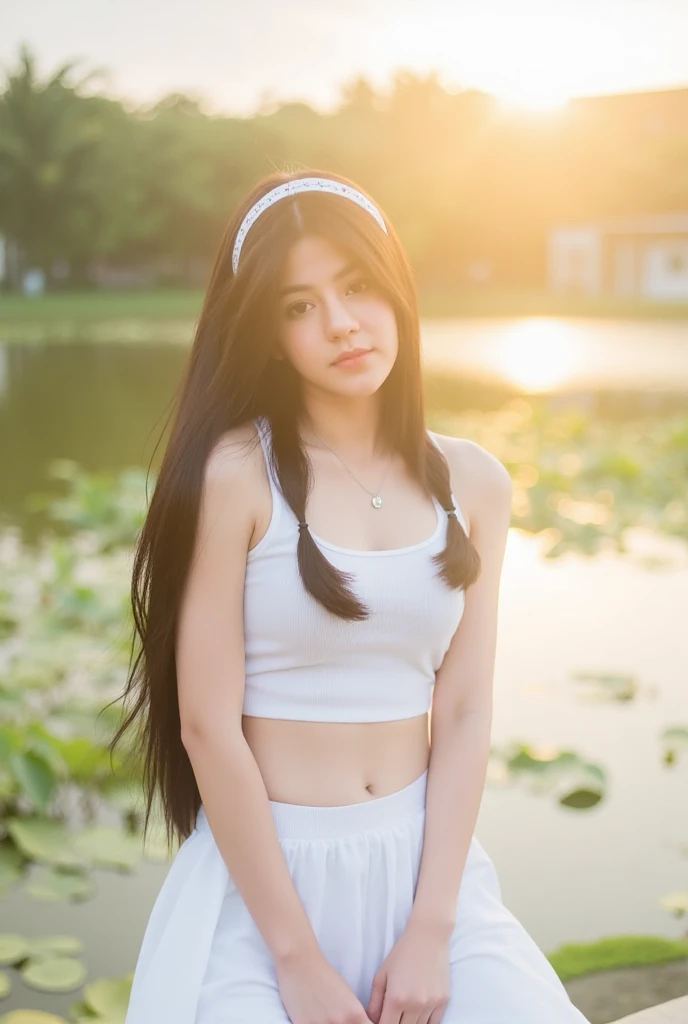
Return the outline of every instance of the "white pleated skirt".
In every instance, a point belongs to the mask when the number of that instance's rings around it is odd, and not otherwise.
[[[427,771],[407,787],[392,794],[356,804],[323,807],[270,802],[282,852],[323,954],[366,1007],[376,971],[404,930],[412,907],[422,852]],[[194,831],[179,847],[151,912],[136,965],[126,1024],[291,1024],[279,994],[272,957],[226,867],[201,806]],[[459,893],[455,928],[450,941],[451,996],[441,1024],[589,1024],[573,1003],[550,962],[503,902],[494,864],[475,836],[471,842]]]

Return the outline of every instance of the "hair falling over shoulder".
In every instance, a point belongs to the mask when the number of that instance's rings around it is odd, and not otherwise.
[[[175,640],[181,602],[193,552],[206,464],[215,446],[227,431],[263,414],[270,421],[275,469],[284,497],[302,522],[311,480],[309,459],[299,440],[300,392],[298,374],[286,362],[273,360],[277,278],[290,246],[307,233],[324,235],[353,255],[395,310],[399,342],[397,359],[381,388],[382,427],[387,443],[401,453],[412,476],[447,509],[451,506],[451,486],[447,461],[426,432],[422,387],[420,333],[415,282],[401,244],[388,219],[385,233],[365,209],[336,195],[315,191],[287,197],[263,212],[246,236],[236,277],[232,268],[232,251],[238,229],[250,207],[276,185],[315,173],[365,191],[343,176],[312,169],[292,174],[272,173],[261,180],[234,212],[220,242],[187,364],[169,415],[170,431],[147,514],[135,547],[131,586],[134,629],[129,670],[122,698],[126,709],[110,745],[111,753],[125,732],[133,728],[144,790],[144,835],[157,797],[164,817],[168,842],[185,839],[193,829],[201,798],[189,758],[182,742],[175,663]],[[298,532],[298,568],[305,589],[331,613],[351,621],[366,618],[368,613],[351,588],[352,577],[336,569],[324,556],[306,529]],[[479,557],[457,518],[449,517],[445,550],[434,556],[440,577],[452,588],[469,587],[480,573]]]

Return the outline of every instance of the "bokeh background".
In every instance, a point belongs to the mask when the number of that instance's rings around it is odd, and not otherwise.
[[[128,587],[133,545],[154,480],[164,425],[188,352],[208,274],[226,218],[259,176],[273,169],[328,168],[359,181],[393,219],[419,281],[428,426],[475,440],[505,462],[515,485],[500,604],[492,756],[476,832],[498,867],[505,901],[550,957],[573,999],[595,1024],[688,992],[688,7],[682,0],[523,0],[352,0],[344,6],[310,0],[195,3],[5,0],[0,11],[0,979],[0,1013],[38,1009],[64,1020],[123,1024],[131,973],[149,913],[173,855],[156,833],[142,846],[139,777],[125,750],[111,761],[106,747],[118,721],[132,629]]]

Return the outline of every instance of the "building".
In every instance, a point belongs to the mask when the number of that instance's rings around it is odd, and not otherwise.
[[[607,142],[614,140],[618,142],[650,145],[665,140],[671,142],[684,136],[688,127],[688,87],[617,94],[590,96],[572,99],[568,105],[568,109],[582,119],[584,123],[598,133],[602,132]]]
[[[548,281],[550,289],[555,292],[637,299],[655,302],[688,302],[688,212],[615,218],[574,226],[560,226],[550,232],[548,248]]]

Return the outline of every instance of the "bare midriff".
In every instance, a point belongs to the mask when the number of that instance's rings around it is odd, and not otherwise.
[[[358,803],[390,794],[410,784],[427,770],[430,749],[428,713],[411,718],[382,722],[315,722],[242,716],[242,729],[263,777],[269,799],[280,802],[316,806],[328,806]]]

